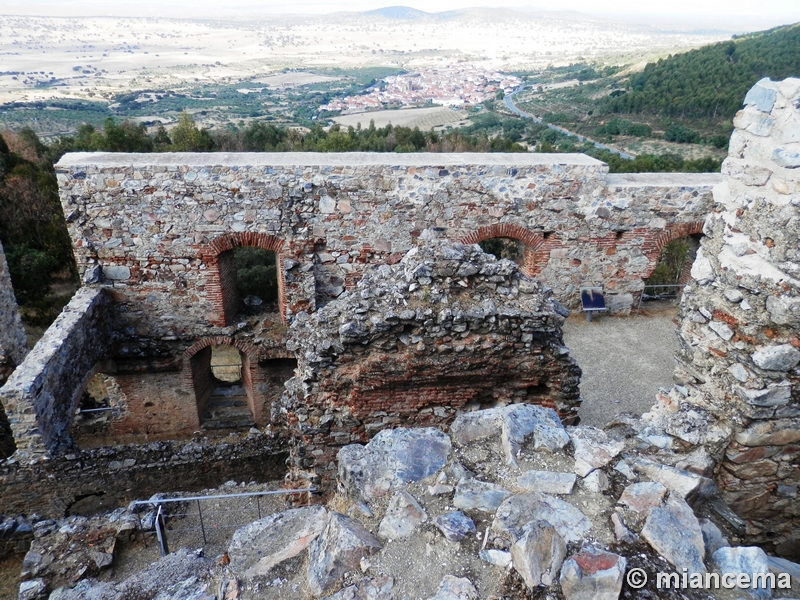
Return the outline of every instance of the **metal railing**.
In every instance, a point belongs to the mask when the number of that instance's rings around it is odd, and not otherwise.
[[[147,547],[147,536],[155,535],[162,555],[169,554],[169,548],[167,532],[183,546],[193,545],[197,546],[202,538],[202,546],[227,546],[229,537],[227,533],[263,516],[262,505],[262,497],[316,492],[316,488],[304,488],[300,489],[278,490],[202,496],[192,496],[132,501],[130,507],[154,506],[156,510],[152,530],[143,528],[141,511],[137,512],[138,529],[141,533],[144,546]],[[186,512],[172,512],[166,509],[165,505],[186,503]],[[202,502],[220,501],[225,507],[215,507],[203,509]],[[176,519],[182,519],[182,526],[176,527]],[[196,517],[196,526],[191,522]],[[196,510],[189,509],[194,506]]]
[[[677,298],[681,290],[686,287],[686,284],[646,284],[643,289],[639,299],[637,310],[639,309],[646,296],[655,300],[664,300]],[[653,293],[645,293],[649,289]]]

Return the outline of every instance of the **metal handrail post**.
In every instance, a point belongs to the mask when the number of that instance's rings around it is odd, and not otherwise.
[[[169,552],[166,536],[166,531],[165,524],[163,520],[162,508],[160,504],[156,514],[155,523],[155,527],[162,557],[167,555]]]
[[[203,519],[202,511],[200,501],[198,498],[197,503],[198,511],[199,515],[200,523],[201,530],[204,544],[206,544],[207,543],[206,536]]]

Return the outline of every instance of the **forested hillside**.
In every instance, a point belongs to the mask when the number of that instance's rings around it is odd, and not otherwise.
[[[630,77],[627,90],[614,92],[606,102],[607,111],[618,113],[647,113],[659,116],[730,119],[741,106],[742,100],[751,86],[761,78],[783,79],[791,76],[800,77],[800,23],[753,34],[670,57],[648,65],[643,71]]]

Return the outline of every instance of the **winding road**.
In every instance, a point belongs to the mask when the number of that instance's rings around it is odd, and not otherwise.
[[[588,142],[593,144],[596,148],[608,151],[617,154],[622,158],[631,160],[635,157],[619,150],[602,144],[596,141],[552,124],[544,122],[539,118],[516,107],[513,102],[512,97],[525,89],[526,85],[524,84],[517,89],[504,97],[504,101],[507,108],[515,114],[521,117],[530,119],[537,123],[542,124],[553,130],[568,136],[573,137],[582,142]]]

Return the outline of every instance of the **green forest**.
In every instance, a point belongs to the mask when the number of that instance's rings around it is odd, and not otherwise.
[[[640,154],[643,148],[651,148],[650,153],[677,152],[695,157],[701,154],[722,158],[732,129],[732,118],[741,107],[746,93],[756,82],[765,77],[775,80],[800,76],[800,23],[741,36],[647,64],[641,72],[622,77],[612,69],[592,69],[586,65],[575,65],[543,74],[527,76],[529,87],[516,103],[519,107],[551,123],[604,143],[612,143],[631,154]],[[544,89],[557,73],[562,78],[571,78],[577,85],[553,89]],[[584,79],[593,72],[594,79]]]
[[[800,75],[800,24],[737,37],[732,40],[707,46],[648,64],[643,71],[631,76],[625,88],[605,101],[603,108],[607,112],[629,114],[646,113],[665,116],[722,119],[730,120],[741,106],[743,98],[752,85],[765,76],[777,80]]]

